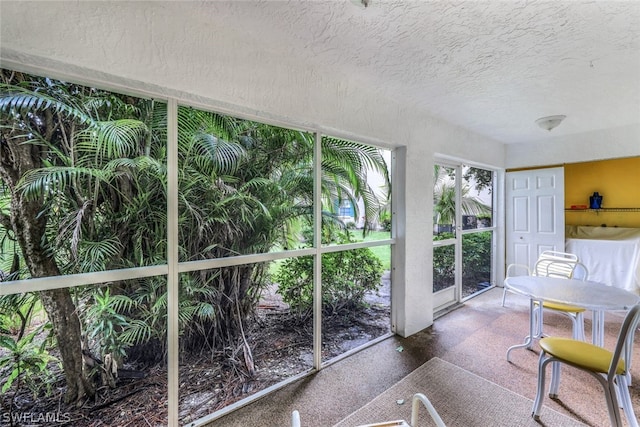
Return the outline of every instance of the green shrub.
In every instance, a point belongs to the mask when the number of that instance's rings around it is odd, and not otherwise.
[[[463,252],[462,256],[463,262],[463,266],[462,277],[463,283],[473,283],[473,284],[490,280],[491,274],[491,245],[492,233],[488,231],[486,232],[471,233],[463,235]],[[453,284],[455,273],[455,260],[454,245],[435,247],[433,252],[434,290],[441,290]],[[434,237],[434,241],[449,239],[454,237],[453,233],[443,233]]]
[[[367,248],[327,253],[322,256],[322,303],[323,313],[328,316],[348,310],[356,310],[365,306],[364,296],[367,292],[375,290],[380,286],[383,269],[380,260]],[[284,260],[273,278],[279,285],[278,293],[282,295],[284,302],[290,305],[292,311],[302,317],[311,315],[313,306],[313,257],[306,256]],[[338,234],[337,244],[353,243],[348,231]]]
[[[34,396],[38,395],[43,387],[49,395],[53,382],[52,373],[47,366],[58,359],[49,354],[45,347],[45,342],[39,343],[34,339],[49,325],[42,325],[23,337],[16,340],[7,335],[0,334],[0,346],[3,350],[3,354],[0,358],[0,372],[6,373],[0,390],[0,394],[5,394],[13,385],[18,392],[24,385],[30,389]]]
[[[116,358],[119,364],[126,355],[127,344],[122,341],[122,332],[129,324],[125,315],[119,313],[123,304],[128,309],[132,306],[133,302],[129,298],[122,295],[110,295],[110,288],[103,289],[99,288],[92,295],[92,300],[87,303],[85,315],[86,319],[86,326],[87,338],[91,341],[96,341],[99,347],[100,357],[103,357],[108,354]]]
[[[391,214],[386,212],[380,215],[380,225],[383,231],[391,232],[392,225],[391,218]]]
[[[463,236],[463,281],[467,283],[477,283],[491,280],[491,257],[492,235],[490,231],[467,234]]]

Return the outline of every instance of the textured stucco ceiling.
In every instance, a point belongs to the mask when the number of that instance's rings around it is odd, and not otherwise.
[[[126,63],[132,58],[114,56],[137,45],[149,46],[135,58],[150,69],[177,68],[189,63],[192,68],[216,62],[232,73],[262,64],[263,72],[274,76],[297,68],[306,75],[290,83],[293,94],[312,78],[353,82],[367,91],[505,143],[529,142],[549,137],[640,124],[640,1],[476,1],[472,2],[371,0],[366,9],[356,0],[309,1],[117,2],[78,2],[58,15],[46,17],[36,28],[24,29],[31,22],[11,19],[30,6],[2,3],[3,47],[72,62],[74,50],[82,49],[98,32],[102,32],[104,55],[110,56],[116,70],[118,61]],[[534,124],[538,117],[565,113],[567,120],[549,134]],[[46,37],[38,39],[26,32],[45,31],[47,25],[48,37],[69,37],[65,50],[47,45]],[[167,80],[167,87],[178,87],[182,82]],[[146,27],[142,38],[139,27]]]
[[[389,97],[426,111],[438,117],[507,143],[535,140],[548,135],[533,123],[540,116],[567,114],[566,122],[553,131],[553,135],[622,126],[640,122],[640,2],[598,2],[569,1],[523,2],[495,1],[473,2],[371,0],[368,8],[357,7],[358,1],[312,2],[300,7],[284,2],[269,3],[268,7],[254,2],[240,2],[224,6],[224,13],[217,14],[228,25],[242,29],[245,40],[274,54],[317,65],[324,70],[360,80],[363,84]]]

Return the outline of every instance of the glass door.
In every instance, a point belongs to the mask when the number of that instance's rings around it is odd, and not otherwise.
[[[441,164],[436,164],[434,168],[433,211],[433,222],[434,226],[433,235],[433,279],[434,311],[440,310],[459,301],[460,297],[459,286],[460,275],[455,273],[460,269],[460,244],[458,240],[460,219],[459,214],[459,201],[458,194],[460,167]]]
[[[492,286],[493,257],[494,247],[493,200],[493,189],[494,175],[493,171],[460,164],[451,164],[439,163],[434,166],[433,213],[433,279],[434,311],[438,311],[459,302],[487,289]]]

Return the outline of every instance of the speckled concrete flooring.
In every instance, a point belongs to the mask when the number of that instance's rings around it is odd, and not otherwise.
[[[528,301],[523,297],[508,293],[506,308],[501,306],[502,288],[490,290],[468,301],[460,307],[436,319],[432,326],[408,338],[394,336],[333,364],[313,375],[295,382],[208,424],[215,427],[289,426],[291,413],[295,409],[299,410],[304,427],[327,427],[333,425],[375,397],[432,357],[439,357],[530,399],[534,399],[537,374],[538,347],[533,351],[518,349],[512,352],[511,363],[506,361],[505,354],[507,348],[522,341],[528,329]],[[599,384],[595,379],[575,370],[563,369],[559,401],[545,398],[545,405],[595,427],[609,425],[605,401]],[[545,314],[545,332],[554,335],[570,336],[570,320],[560,315]],[[637,417],[640,409],[640,344],[634,347],[635,364],[632,370],[633,382],[631,393]],[[607,346],[613,345],[623,315],[619,313],[607,313]],[[590,334],[591,322],[588,314],[585,329]]]

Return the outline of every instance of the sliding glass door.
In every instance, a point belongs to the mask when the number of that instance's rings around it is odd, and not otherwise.
[[[459,287],[459,275],[455,273],[460,270],[460,244],[457,238],[460,219],[458,218],[459,204],[458,191],[460,171],[460,167],[441,164],[435,164],[434,169],[434,180],[433,199],[434,203],[433,266],[433,279],[434,309],[439,310],[457,302],[460,298]]]
[[[434,310],[439,311],[470,297],[490,287],[493,262],[494,235],[493,218],[493,191],[494,173],[490,170],[473,167],[466,165],[441,162],[434,166],[433,211],[433,278]]]

